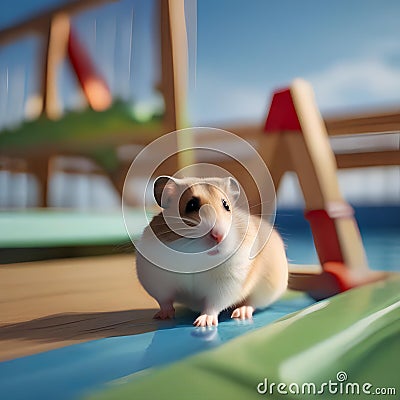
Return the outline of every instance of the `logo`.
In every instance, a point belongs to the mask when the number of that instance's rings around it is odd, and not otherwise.
[[[277,393],[280,395],[312,395],[316,396],[335,395],[341,395],[345,396],[352,395],[359,395],[364,398],[367,395],[396,395],[396,387],[374,387],[374,385],[368,382],[360,383],[348,381],[348,377],[347,373],[343,371],[339,371],[336,375],[336,379],[329,379],[328,381],[320,383],[309,382],[299,383],[292,382],[292,383],[277,382],[270,381],[266,378],[257,384],[257,393],[264,395],[273,395]]]
[[[266,165],[257,151],[249,142],[230,132],[214,128],[196,127],[179,130],[164,135],[147,145],[134,159],[127,174],[123,190],[122,205],[124,220],[127,231],[137,251],[151,263],[167,270],[183,273],[191,273],[205,271],[215,267],[226,261],[241,249],[244,240],[249,238],[250,221],[254,206],[259,208],[261,218],[252,221],[250,246],[246,243],[249,259],[254,258],[264,247],[271,233],[276,211],[276,198],[273,181]],[[163,211],[163,218],[145,229],[143,236],[137,237],[137,214],[131,213],[132,203],[130,199],[138,181],[145,181],[140,212],[148,225],[154,216]],[[171,173],[169,165],[174,157],[187,158],[193,158],[193,163]],[[250,183],[256,188],[257,204],[250,205],[249,199],[243,187],[243,182]],[[189,204],[190,198],[188,193],[201,193],[202,199],[194,197],[193,204]],[[196,203],[205,198],[204,204]],[[185,203],[189,212],[185,215]]]

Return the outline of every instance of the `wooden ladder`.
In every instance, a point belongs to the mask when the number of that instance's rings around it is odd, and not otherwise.
[[[329,142],[327,130],[315,101],[313,90],[310,84],[298,78],[289,87],[274,93],[264,129],[264,133],[259,151],[268,166],[277,191],[283,175],[286,171],[294,171],[297,175],[304,197],[306,210],[305,217],[309,221],[321,266],[302,267],[292,266],[289,280],[289,288],[306,291],[316,299],[324,298],[362,284],[380,279],[387,274],[371,271],[368,266],[363,245],[353,209],[343,198],[339,188],[336,159]]]

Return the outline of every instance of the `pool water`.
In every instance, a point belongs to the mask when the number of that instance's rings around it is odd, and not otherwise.
[[[378,270],[395,271],[400,272],[400,230],[390,228],[386,229],[365,229],[361,231],[361,235],[370,269]],[[289,233],[282,232],[282,236],[285,242],[286,246],[287,255],[290,262],[296,264],[318,264],[319,262],[311,234],[306,234],[296,231]]]
[[[375,270],[400,271],[400,206],[376,207],[356,207],[355,212],[366,254],[368,263],[370,268]],[[275,225],[282,237],[286,245],[287,256],[290,262],[296,264],[318,264],[319,260],[314,246],[311,231],[307,222],[303,216],[303,211],[298,209],[292,210],[282,210],[278,211]]]
[[[400,229],[379,229],[375,230],[362,231],[362,236],[370,268],[372,269],[394,271],[400,272]]]

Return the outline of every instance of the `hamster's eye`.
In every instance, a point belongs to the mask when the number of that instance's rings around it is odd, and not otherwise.
[[[222,199],[222,204],[226,211],[230,212],[230,208],[229,205],[225,199]]]
[[[188,202],[186,205],[185,211],[186,213],[195,212],[199,211],[200,207],[200,202],[199,198],[195,197],[192,197]]]

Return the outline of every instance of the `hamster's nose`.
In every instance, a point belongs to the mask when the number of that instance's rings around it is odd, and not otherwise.
[[[223,239],[223,235],[219,232],[215,230],[212,230],[210,233],[211,237],[218,243],[220,243]]]

